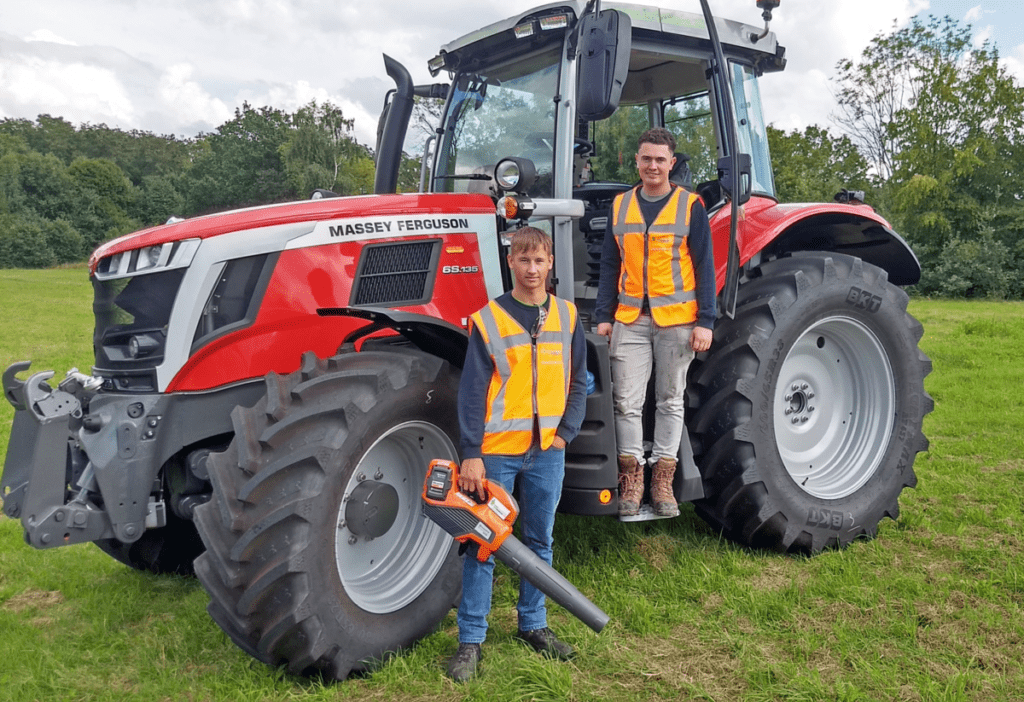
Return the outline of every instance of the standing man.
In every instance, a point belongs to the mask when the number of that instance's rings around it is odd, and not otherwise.
[[[552,559],[552,531],[563,480],[566,445],[577,435],[585,414],[586,386],[586,351],[584,334],[574,304],[547,294],[547,281],[553,262],[551,237],[537,228],[526,227],[514,232],[507,261],[514,276],[514,287],[472,315],[469,344],[460,383],[458,403],[462,456],[459,489],[484,497],[483,478],[500,483],[511,492],[515,480],[519,481],[520,522],[524,543],[550,566]],[[491,607],[493,556],[483,563],[470,553],[464,559],[463,590],[457,618],[460,646],[448,664],[448,675],[459,682],[474,676],[487,630],[487,616]],[[522,578],[517,606],[519,638],[543,654],[563,659],[571,657],[574,651],[547,627],[544,594]]]
[[[688,367],[695,354],[710,348],[715,317],[715,276],[708,215],[699,197],[669,182],[669,175],[675,163],[675,138],[666,128],[652,128],[640,136],[636,161],[642,184],[616,197],[604,241],[595,314],[600,335],[609,336],[616,433],[619,456],[620,517],[637,515],[644,492],[642,412],[653,364],[657,369],[655,381],[656,407],[652,455],[652,502],[657,516],[670,517],[680,514],[672,487],[684,425],[685,390]]]

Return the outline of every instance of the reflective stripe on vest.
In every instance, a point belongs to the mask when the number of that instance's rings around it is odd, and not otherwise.
[[[646,293],[654,322],[661,326],[670,326],[693,323],[697,320],[696,281],[688,244],[691,209],[699,196],[676,186],[654,222],[648,228],[638,202],[640,185],[616,197],[613,208],[613,232],[620,251],[619,303],[614,318],[622,323],[631,323],[639,317]]]
[[[552,295],[546,320],[534,343],[531,333],[523,329],[513,317],[493,300],[472,316],[472,322],[478,329],[492,359],[494,370],[487,392],[487,407],[482,448],[482,454],[521,455],[528,451],[533,442],[535,417],[539,427],[541,448],[546,450],[551,446],[566,406],[570,383],[572,335],[576,325],[577,311],[573,304]]]

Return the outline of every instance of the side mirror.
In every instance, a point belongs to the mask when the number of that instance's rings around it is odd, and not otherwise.
[[[578,117],[587,121],[597,121],[609,117],[617,108],[628,72],[631,44],[631,24],[628,14],[614,10],[605,10],[598,15],[588,14],[580,20],[580,28],[577,110]]]
[[[750,154],[742,153],[736,155],[737,174],[732,172],[733,162],[733,157],[723,157],[718,160],[718,175],[722,188],[728,193],[730,198],[737,206],[745,204],[751,198],[752,186],[752,160]]]

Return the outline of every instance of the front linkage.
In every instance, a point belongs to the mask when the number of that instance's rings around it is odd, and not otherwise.
[[[154,458],[156,431],[162,419],[159,396],[108,396],[97,393],[102,380],[71,370],[55,391],[46,381],[54,375],[53,371],[38,372],[23,382],[14,377],[31,366],[27,361],[10,365],[3,375],[4,396],[16,410],[0,488],[6,516],[22,519],[26,542],[40,549],[113,538],[126,543],[136,541],[146,529],[166,525],[165,504],[150,497],[158,463]]]

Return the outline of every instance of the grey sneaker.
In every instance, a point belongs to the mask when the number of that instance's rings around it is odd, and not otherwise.
[[[480,644],[460,643],[458,649],[448,663],[447,675],[457,682],[463,682],[476,675],[478,662],[482,659],[482,650]]]
[[[548,627],[529,631],[518,630],[517,637],[527,643],[535,650],[550,657],[565,660],[571,659],[575,653],[572,647],[561,641],[557,637]]]

